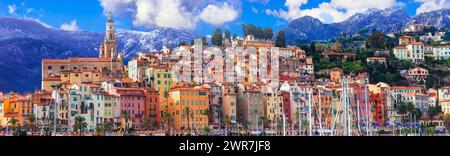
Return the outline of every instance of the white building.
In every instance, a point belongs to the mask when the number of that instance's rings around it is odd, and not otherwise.
[[[447,60],[450,56],[450,44],[445,44],[447,45],[439,45],[434,47],[433,50],[433,54],[435,59],[438,60]]]
[[[424,48],[424,44],[420,42],[414,42],[405,46],[399,46],[394,48],[394,54],[396,57],[397,58],[401,60],[411,60],[414,62],[419,62],[424,60],[425,58]]]

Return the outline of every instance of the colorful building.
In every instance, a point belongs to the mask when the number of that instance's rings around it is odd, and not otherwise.
[[[196,86],[198,87],[189,87],[180,86],[172,88],[169,92],[168,104],[163,111],[169,114],[174,119],[171,122],[174,126],[175,129],[185,129],[189,128],[193,129],[200,130],[205,127],[208,127],[208,117],[207,112],[209,108],[209,104],[210,90],[207,88]]]
[[[143,128],[145,114],[146,108],[145,110],[146,104],[146,98],[147,96],[145,90],[141,88],[114,88],[116,94],[118,94],[120,98],[120,111],[122,116],[126,115],[128,116],[123,118],[127,118],[131,119],[125,124],[127,125],[123,128],[130,128],[139,129]]]

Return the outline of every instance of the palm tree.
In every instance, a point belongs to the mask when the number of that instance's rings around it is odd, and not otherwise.
[[[449,135],[450,131],[450,114],[446,114],[443,119],[445,128],[446,128],[446,131]]]
[[[149,118],[146,118],[144,122],[144,127],[147,131],[148,130],[152,129],[154,125],[153,126],[154,122]]]
[[[104,132],[110,132],[112,130],[114,126],[113,127],[113,122],[109,121],[105,121],[103,125],[103,127],[102,127]]]
[[[262,134],[265,134],[265,126],[266,126],[268,121],[267,117],[263,116],[260,116],[258,119],[258,124],[261,124],[262,126]]]
[[[433,117],[434,117],[440,113],[441,113],[441,109],[440,106],[431,106],[428,111],[428,115],[430,119],[431,123],[432,125],[433,123]]]
[[[171,129],[172,115],[170,113],[164,112],[163,114],[163,118],[166,123],[168,126],[168,131],[170,132],[171,131]],[[170,134],[169,132],[169,136]]]
[[[211,129],[207,126],[205,127],[204,127],[203,131],[206,136],[208,136],[211,131]]]
[[[212,110],[208,109],[203,113],[203,115],[207,115],[208,117],[208,121],[212,121],[211,118],[212,120],[212,116],[214,113]]]
[[[96,133],[97,136],[101,136],[104,132],[104,126],[102,125],[97,125],[95,129]]]
[[[190,119],[193,118],[194,118],[193,111],[189,108],[191,107],[186,106],[183,112],[183,118],[187,118],[188,126],[188,131],[190,135],[191,132]]]
[[[27,122],[28,126],[26,127],[30,128],[32,134],[33,134],[35,129],[37,129],[37,125],[36,122],[37,120],[35,116],[33,115],[31,115],[28,119],[28,124]]]
[[[75,120],[75,122],[73,126],[73,128],[79,131],[80,137],[82,134],[82,130],[86,125],[85,118],[81,116],[76,116],[74,120]]]
[[[127,112],[129,111],[123,110],[121,113],[121,118],[122,118],[124,122],[122,126],[124,129],[124,133],[127,129],[128,131],[129,125],[129,121],[131,117],[129,113]]]
[[[404,123],[404,119],[406,115],[407,114],[413,110],[414,109],[414,105],[411,103],[400,102],[397,107],[397,109],[396,107],[398,113],[402,115],[402,123]]]
[[[15,118],[14,117],[12,118],[8,121],[9,126],[10,126],[14,134],[16,131],[18,126],[18,122],[20,122]]]

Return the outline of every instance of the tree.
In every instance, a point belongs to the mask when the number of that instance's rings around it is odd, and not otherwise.
[[[265,30],[265,34],[264,32],[265,36],[264,34],[265,37],[263,38],[270,40],[273,38],[273,31],[270,27],[266,27]]]
[[[237,34],[233,34],[233,40],[237,39]]]
[[[252,24],[244,24],[242,25],[243,29],[243,34],[244,36],[253,35],[255,36],[257,30],[256,26],[255,26]]]
[[[341,42],[340,41],[336,41],[331,48],[334,52],[339,52],[337,53],[343,52],[343,46]]]
[[[447,133],[450,133],[450,114],[445,114],[443,119],[443,123],[446,129]]]
[[[231,34],[229,30],[225,30],[224,35],[225,33],[225,39],[228,39],[231,43]]]
[[[207,126],[203,128],[203,133],[208,136],[211,131],[211,129]]]
[[[114,127],[113,122],[109,121],[105,121],[103,125],[103,127],[102,127],[104,132],[110,132]]]
[[[149,130],[153,128],[154,127],[153,122],[150,118],[146,118],[144,122],[144,128],[147,130]]]
[[[27,126],[31,131],[32,135],[34,132],[37,128],[36,122],[37,120],[35,116],[34,115],[30,115],[32,116],[29,116]]]
[[[360,29],[359,31],[358,29],[358,33],[361,37],[362,36],[366,35],[369,31],[366,29]]]
[[[440,113],[441,113],[441,107],[439,106],[431,106],[430,108],[429,106],[428,115],[429,117],[432,125],[430,126],[434,126],[433,121],[433,117],[434,117]]]
[[[179,46],[186,46],[188,44],[184,41],[180,43]]]
[[[124,111],[126,110],[122,111],[121,116],[122,121],[123,119],[123,123],[122,128],[123,126],[124,130],[128,130],[129,128],[129,120],[131,119],[131,115],[127,112],[129,111]]]
[[[85,118],[81,116],[76,116],[74,120],[75,122],[73,126],[74,129],[79,131],[79,135],[81,136],[82,135],[82,131],[85,127],[86,125]]]
[[[168,126],[167,125],[168,129],[167,129],[170,133],[171,129],[171,125],[173,121],[172,118],[173,118],[171,114],[166,112],[163,113],[163,118],[165,122]]]
[[[385,35],[381,32],[376,31],[371,33],[373,34],[367,38],[367,44],[369,48],[384,49],[386,44]]]
[[[208,109],[202,114],[205,115],[208,117],[208,121],[213,121],[210,119],[212,119],[214,112],[212,110]]]
[[[222,43],[223,37],[221,28],[216,28],[212,36],[211,41],[212,44],[217,46],[221,46],[223,42]]]
[[[286,47],[286,39],[285,32],[283,31],[279,31],[276,39],[275,46],[278,47]]]
[[[204,35],[202,38],[202,44],[204,45],[208,45],[207,39]]]
[[[12,118],[8,121],[9,126],[8,124],[8,126],[12,129],[13,133],[17,132],[18,124],[19,120],[18,122],[17,118],[14,117]]]
[[[404,123],[404,119],[407,113],[408,114],[412,110],[414,109],[414,105],[411,103],[400,102],[400,104],[399,102],[396,108],[397,112],[402,115],[402,123]]]
[[[188,126],[188,130],[189,134],[191,133],[191,129],[190,122],[191,118],[194,118],[193,112],[191,108],[187,106],[186,106],[183,111],[183,118],[187,118]]]
[[[259,25],[256,31],[256,34],[254,34],[255,38],[260,39],[264,39],[265,37],[265,33],[262,27],[260,26]]]

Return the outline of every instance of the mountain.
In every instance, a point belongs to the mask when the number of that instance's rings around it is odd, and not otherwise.
[[[431,12],[422,13],[413,18],[407,25],[412,24],[423,24],[432,25],[437,28],[439,29],[444,28],[450,28],[450,9],[443,9],[439,10]]]
[[[404,25],[411,19],[406,12],[400,9],[387,9],[383,10],[375,9],[370,9],[363,13],[359,13],[352,16],[346,20],[342,22],[333,24],[338,27],[340,31],[350,34],[356,34],[358,30],[363,29],[370,30],[375,29],[382,32],[386,33],[393,32],[397,32],[401,31]]]
[[[449,27],[450,9],[444,9],[426,13],[423,13],[411,18],[404,10],[396,8],[389,8],[384,10],[376,9],[370,9],[365,12],[356,14],[344,21],[337,23],[325,24],[315,18],[307,16],[299,18],[290,22],[283,30],[286,32],[287,44],[295,45],[302,41],[323,40],[331,39],[344,33],[349,34],[355,34],[362,29],[370,30],[375,29],[385,33],[394,32],[400,32],[408,23],[425,24],[433,25],[438,28]]]
[[[295,20],[288,24],[288,25],[284,30],[286,34],[286,38],[289,44],[306,40],[321,40],[327,38],[331,38],[336,36],[340,34],[339,33],[338,28],[333,25],[327,24],[322,23],[321,21],[315,18],[309,16],[305,16]]]
[[[48,27],[34,20],[5,17],[0,17],[0,74],[0,91],[11,91],[20,92],[33,91],[40,88],[41,74],[41,65],[42,59],[49,58],[49,59],[75,57],[98,57],[98,49],[104,37],[104,33],[81,31],[64,31]],[[189,30],[185,30],[170,28],[155,28],[147,32],[123,30],[117,30],[118,50],[125,54],[125,61],[137,55],[137,52],[142,51],[148,52],[161,49],[165,45],[175,46],[182,42],[189,42],[198,36]]]

